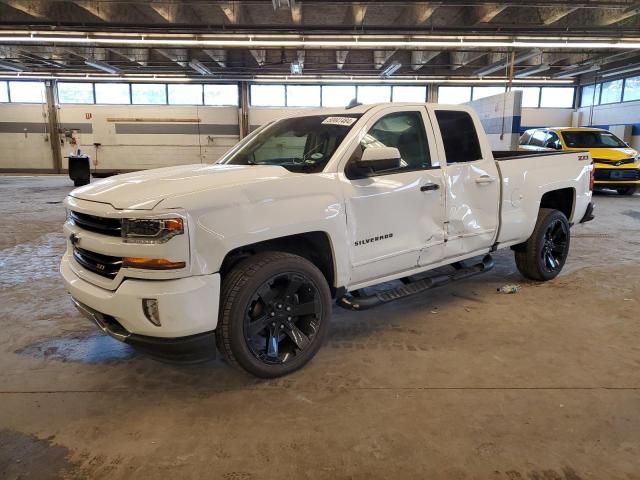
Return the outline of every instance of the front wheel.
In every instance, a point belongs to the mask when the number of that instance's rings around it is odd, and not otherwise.
[[[272,378],[288,374],[302,367],[315,355],[327,333],[331,309],[331,296],[326,279],[316,266],[302,257],[282,252],[266,252],[257,254],[243,261],[231,270],[223,280],[219,320],[216,333],[218,347],[229,363],[259,377]]]
[[[539,212],[537,221],[533,233],[526,243],[516,250],[515,257],[517,268],[523,276],[529,279],[540,281],[545,281],[553,279],[561,272],[568,255],[570,243],[570,226],[566,217],[562,212],[553,209],[541,208]]]
[[[620,187],[616,188],[617,193],[620,195],[629,196],[633,195],[636,191],[637,187],[635,185],[631,185],[631,186]]]

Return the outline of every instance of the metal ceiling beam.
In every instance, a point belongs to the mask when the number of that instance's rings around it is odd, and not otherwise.
[[[482,76],[486,76],[501,70],[504,70],[508,68],[510,64],[510,55],[507,55],[507,58],[497,61],[479,69],[474,72],[474,75]],[[520,54],[514,57],[513,64],[516,65],[541,55],[542,53],[540,49],[535,49],[530,52]]]
[[[419,2],[421,3],[417,3],[413,6],[415,21],[416,25],[422,25],[429,21],[433,15],[438,6],[433,4],[424,2]]]
[[[202,51],[221,67],[226,68],[227,64],[227,54],[226,50],[220,49],[208,49]]]
[[[1,2],[16,10],[35,18],[42,19],[47,19],[49,16],[49,6],[47,3],[40,0],[1,0]]]
[[[239,1],[230,1],[228,2],[224,2],[218,5],[225,15],[228,21],[232,24],[238,24],[240,19],[241,7]]]
[[[549,7],[547,8],[538,8],[537,11],[541,19],[542,25],[550,25],[555,23],[561,20],[571,14],[581,9],[578,7],[556,7],[558,8]]]
[[[264,66],[266,62],[266,50],[264,49],[260,49],[256,50],[249,50],[249,51],[259,66]]]
[[[396,50],[373,50],[373,62],[375,69],[379,69],[392,57]]]
[[[187,49],[155,49],[156,52],[175,63],[176,63],[182,67],[187,67],[189,61],[189,57]]]
[[[111,48],[108,50],[119,56],[124,58],[133,63],[136,63],[142,66],[147,66],[149,59],[149,50],[141,48]]]
[[[497,16],[505,10],[509,6],[502,3],[498,4],[486,4],[470,7],[470,16],[467,24],[472,25],[477,25],[490,22]]]
[[[74,0],[74,4],[83,9],[98,19],[106,22],[110,22],[116,20],[118,16],[118,9],[116,4],[108,2],[92,0]]]
[[[470,63],[474,62],[488,54],[488,51],[450,51],[450,66],[451,70],[456,70],[460,68],[464,67]]]
[[[361,27],[364,23],[366,16],[367,10],[368,8],[366,4],[360,2],[351,4],[351,13],[353,20],[353,25],[357,27]]]
[[[598,12],[598,17],[595,23],[599,26],[609,26],[617,24],[623,22],[632,18],[640,14],[640,5],[636,0],[635,4],[626,9],[614,11]]]
[[[349,51],[347,50],[339,50],[335,52],[336,56],[336,63],[337,69],[342,70],[346,61]]]
[[[420,69],[436,57],[442,52],[439,51],[411,51],[411,66],[412,70],[416,71]]]

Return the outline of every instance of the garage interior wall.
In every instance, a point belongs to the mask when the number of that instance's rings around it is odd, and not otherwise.
[[[585,107],[578,109],[580,125],[592,125],[597,127],[611,130],[621,138],[629,143],[635,149],[640,149],[640,101],[635,101],[631,102],[618,103],[589,107]],[[628,130],[628,136],[622,133],[624,130]]]
[[[108,171],[145,169],[172,165],[213,162],[239,140],[239,115],[237,107],[195,106],[80,105],[62,104],[58,109],[58,118],[61,128],[69,133],[73,130],[77,131],[77,145],[63,134],[61,149],[64,170],[67,165],[65,157],[78,148],[92,157],[92,162],[96,161],[96,143],[101,144],[97,148],[97,163],[91,168]],[[52,149],[49,143],[46,104],[2,103],[0,107],[0,147],[5,154],[0,159],[0,171],[53,171]],[[491,146],[496,149],[515,148],[513,144],[519,130],[543,126],[571,126],[575,110],[570,108],[522,108],[519,120],[517,113],[518,108],[510,99],[507,103],[505,131],[509,136],[511,146],[500,141]],[[630,140],[635,148],[640,148],[640,101],[594,107],[592,125],[606,128],[623,124],[632,126],[633,136]],[[490,140],[497,136],[492,127],[502,122],[489,117],[502,117],[503,94],[473,102],[481,115],[493,126],[488,125]],[[251,129],[292,112],[311,109],[293,108],[249,107],[249,124]],[[580,125],[588,125],[591,113],[589,107],[578,109]]]

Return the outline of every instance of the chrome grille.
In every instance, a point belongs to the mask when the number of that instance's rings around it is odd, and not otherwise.
[[[75,260],[86,269],[104,277],[112,279],[116,277],[122,265],[122,258],[104,255],[88,251],[74,246],[73,255]]]
[[[119,237],[121,236],[122,229],[121,220],[96,216],[73,211],[69,212],[69,219],[76,225],[82,229],[110,236]]]

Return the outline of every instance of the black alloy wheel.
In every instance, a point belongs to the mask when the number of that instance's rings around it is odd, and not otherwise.
[[[560,219],[555,219],[550,223],[545,232],[544,237],[544,243],[541,252],[543,263],[549,273],[554,273],[564,265],[568,251],[568,240],[569,234],[567,224]]]
[[[262,284],[254,294],[245,312],[244,321],[244,332],[248,347],[255,357],[266,364],[284,364],[301,355],[312,343],[318,332],[323,315],[323,310],[318,289],[311,280],[297,272],[287,272],[272,277]]]

